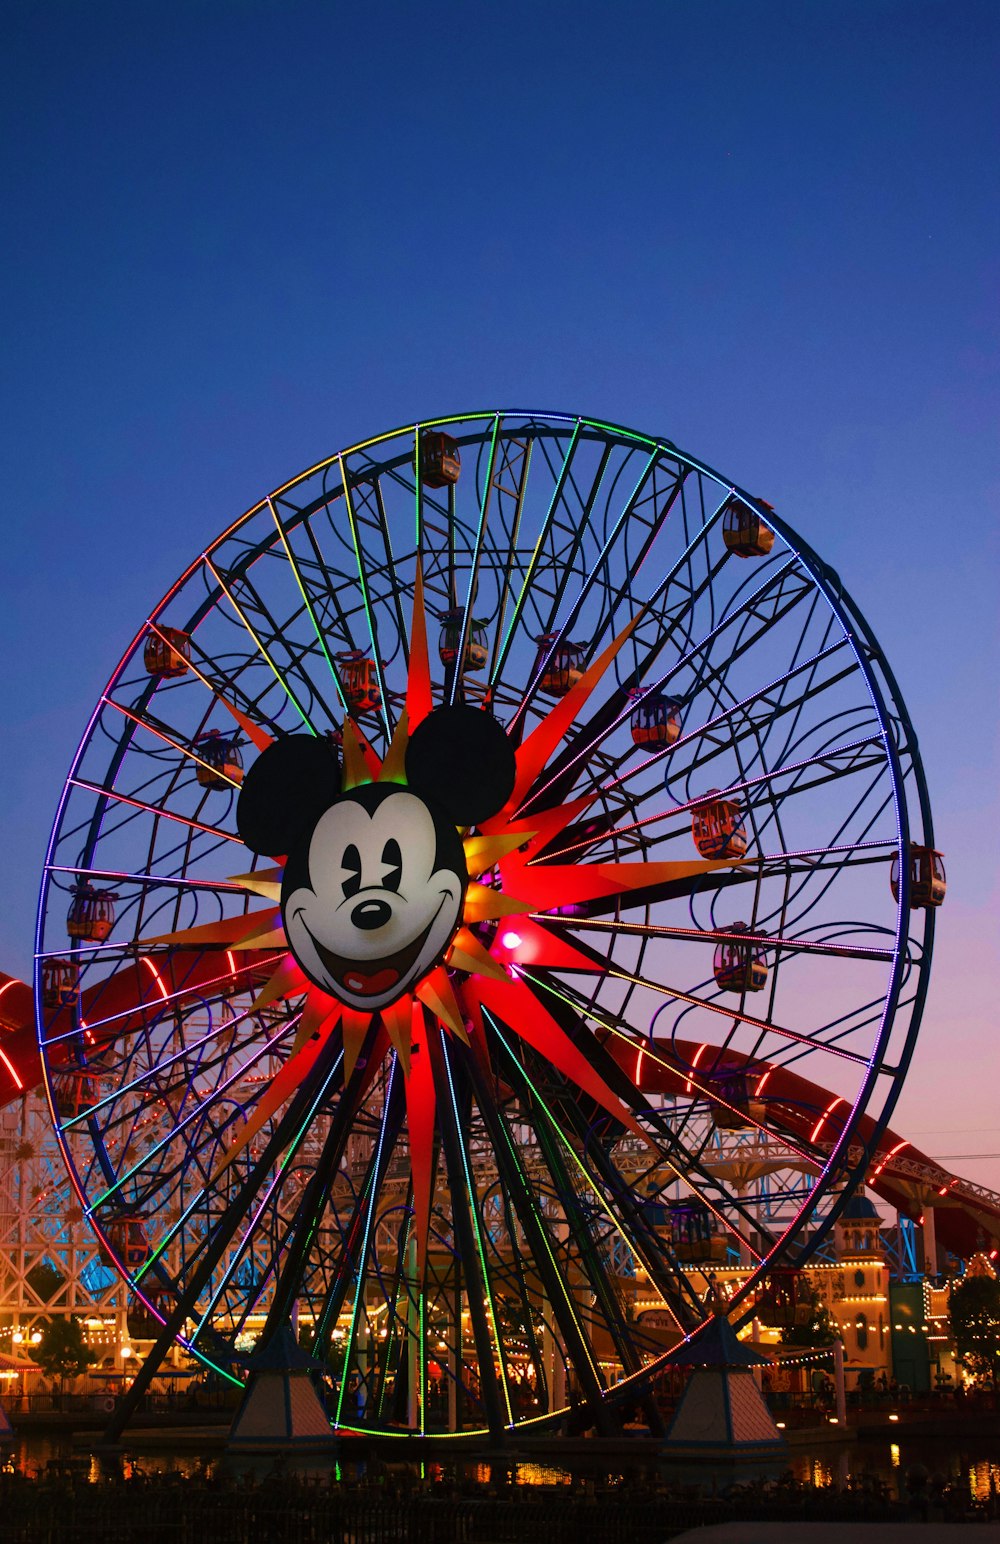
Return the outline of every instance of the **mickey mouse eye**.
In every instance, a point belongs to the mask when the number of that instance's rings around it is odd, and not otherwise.
[[[357,846],[352,843],[345,848],[342,859],[342,865],[347,874],[342,883],[342,888],[345,898],[349,898],[357,893],[361,887],[362,867],[361,857]]]
[[[397,840],[393,838],[387,841],[383,849],[382,858],[382,863],[387,869],[383,876],[382,883],[384,888],[389,890],[398,891],[402,875],[402,864],[401,851]]]

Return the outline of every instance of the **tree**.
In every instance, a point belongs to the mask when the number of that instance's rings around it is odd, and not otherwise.
[[[781,1345],[820,1348],[832,1345],[840,1336],[837,1322],[818,1294],[814,1292],[810,1294],[809,1306],[810,1312],[805,1322],[788,1325],[781,1330],[780,1341]]]
[[[952,1288],[950,1303],[950,1324],[958,1359],[978,1377],[987,1378],[996,1383],[1000,1372],[1000,1282],[988,1275],[967,1276]]]
[[[50,1320],[43,1330],[40,1342],[33,1349],[34,1360],[48,1377],[58,1377],[60,1397],[64,1390],[65,1380],[82,1374],[97,1358],[85,1343],[81,1323],[76,1317],[58,1317]]]

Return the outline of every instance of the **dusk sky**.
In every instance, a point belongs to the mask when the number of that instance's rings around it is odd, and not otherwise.
[[[949,881],[921,1041],[893,1126],[932,1155],[1000,1155],[997,1034],[997,796],[998,358],[1000,6],[993,0],[621,0],[614,6],[559,0],[349,4],[284,0],[8,1],[0,18],[2,58],[5,555],[2,805],[5,863],[0,970],[29,976],[39,874],[56,801],[79,736],[117,659],[161,594],[213,536],[265,492],[338,448],[416,418],[499,406],[587,413],[665,437],[770,502],[841,575],[884,645],[919,735]],[[954,1161],[956,1170],[1000,1190],[1000,1157]]]

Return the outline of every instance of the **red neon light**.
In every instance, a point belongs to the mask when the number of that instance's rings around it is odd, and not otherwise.
[[[169,1000],[169,994],[159,971],[151,959],[147,956],[141,956],[141,961],[149,967],[162,996],[165,1002]]]
[[[873,1173],[873,1178],[878,1177],[892,1157],[896,1155],[904,1146],[908,1145],[905,1139],[897,1143],[886,1155]]]
[[[8,1070],[17,1088],[23,1092],[24,1086],[13,1065],[5,1053],[0,1048],[0,1059]]]
[[[774,1071],[774,1066],[770,1065],[762,1075],[758,1082],[755,1092],[755,1097],[759,1097],[767,1081]]]
[[[702,1044],[696,1052],[691,1064],[691,1071],[696,1070],[699,1064],[701,1056],[708,1047],[707,1044]],[[685,1093],[692,1093],[692,1082],[689,1078],[685,1085]]]
[[[0,989],[0,997],[2,997],[6,991],[14,985],[19,984],[16,978],[10,978]]]
[[[817,1140],[822,1129],[827,1119],[838,1105],[846,1102],[843,1098],[838,1096],[829,1105],[813,1129],[809,1140],[813,1142]]]

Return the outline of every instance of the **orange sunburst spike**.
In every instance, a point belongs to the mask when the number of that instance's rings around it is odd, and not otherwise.
[[[436,1098],[431,1060],[427,1042],[427,1027],[423,1008],[409,998],[411,1006],[411,1024],[408,1031],[411,1049],[411,1063],[405,1086],[414,1206],[414,1227],[419,1274],[423,1276],[430,1222],[436,1105]]]
[[[458,930],[448,956],[448,963],[455,968],[474,974],[486,974],[502,979],[507,978],[504,970],[470,930],[463,927]]]
[[[328,1043],[340,1016],[340,1009],[335,1006],[328,1017],[313,1030],[307,1042],[283,1064],[259,1099],[253,1115],[227,1150],[213,1176],[214,1182],[253,1139],[270,1118],[293,1093],[313,1067]]]
[[[232,917],[144,940],[141,946],[146,947],[154,945],[223,945],[235,950],[257,947],[256,936],[265,931],[270,932],[274,927],[274,920],[279,914],[272,906],[255,912],[245,913]],[[280,937],[284,942],[284,934],[282,930]]]
[[[591,792],[560,806],[529,816],[519,824],[511,824],[511,835],[521,834],[523,840],[517,846],[527,845],[527,852],[513,862],[528,862],[546,847],[569,825],[583,815],[596,799],[601,791],[596,785]],[[501,859],[500,866],[502,872],[505,859]],[[516,852],[517,848],[510,849]]]
[[[458,1039],[468,1044],[468,1035],[447,972],[443,966],[439,966],[430,972],[416,988],[416,995]]]
[[[224,696],[216,692],[217,699],[228,711],[247,735],[258,751],[262,752],[274,743],[274,737],[263,730]]]
[[[310,986],[292,1047],[291,1055],[297,1054],[323,1025],[334,1010],[330,998],[318,989]]]
[[[507,947],[504,942],[509,930],[501,929],[492,947],[495,952],[495,960],[515,965],[548,967],[554,969],[595,973],[607,969],[607,962],[601,963],[594,960],[575,947],[567,938],[554,935],[523,915],[509,931],[515,933],[518,939],[516,944]]]
[[[399,1056],[405,1076],[409,1077],[411,1061],[411,1030],[413,1015],[413,1001],[410,995],[406,995],[379,1011],[391,1044]]]
[[[593,1067],[582,1052],[523,981],[498,982],[491,979],[480,978],[466,981],[463,992],[466,998],[477,997],[481,1004],[492,1011],[520,1037],[547,1059],[575,1085],[593,1098],[618,1121],[645,1141],[647,1135]]]
[[[351,718],[345,717],[342,724],[342,789],[346,792],[365,784],[371,783],[378,770],[377,760],[373,771],[370,766],[356,728]]]
[[[407,781],[405,770],[405,755],[409,740],[407,711],[405,706],[401,711],[394,730],[391,742],[376,779],[379,782],[389,782],[405,785]]]
[[[359,1012],[351,1008],[345,1007],[341,1011],[344,1054],[344,1085],[348,1083],[354,1071],[372,1020],[372,1014],[367,1012]]]
[[[500,917],[518,915],[534,908],[530,902],[507,895],[490,887],[473,882],[467,888],[463,914],[464,921],[468,923],[476,923],[489,920],[494,920]]]
[[[470,878],[475,878],[501,861],[506,855],[528,842],[535,834],[535,828],[492,835],[480,835],[465,838],[463,843],[467,869]]]
[[[290,953],[283,959],[252,1004],[249,1012],[256,1012],[283,998],[297,995],[306,990],[309,985],[307,978]],[[331,1011],[328,998],[325,1003],[324,1013]]]
[[[418,555],[414,591],[414,602],[411,629],[406,704],[406,708],[411,731],[430,713],[433,706],[426,627],[426,618],[422,570],[422,561]]]
[[[265,899],[275,902],[280,900],[281,884],[284,870],[282,866],[228,876],[227,882],[240,885],[244,889]]]
[[[511,866],[509,873],[505,864],[504,881],[516,887],[526,904],[523,910],[546,910],[681,881],[717,871],[741,866],[741,860],[699,860],[668,862],[629,862],[587,865],[549,864],[513,866],[513,860],[506,860]]]
[[[577,684],[557,702],[516,751],[517,772],[514,789],[502,813],[508,817],[516,811],[549,758],[586,703],[589,697],[637,625],[644,612],[640,609],[619,635],[586,670]]]

